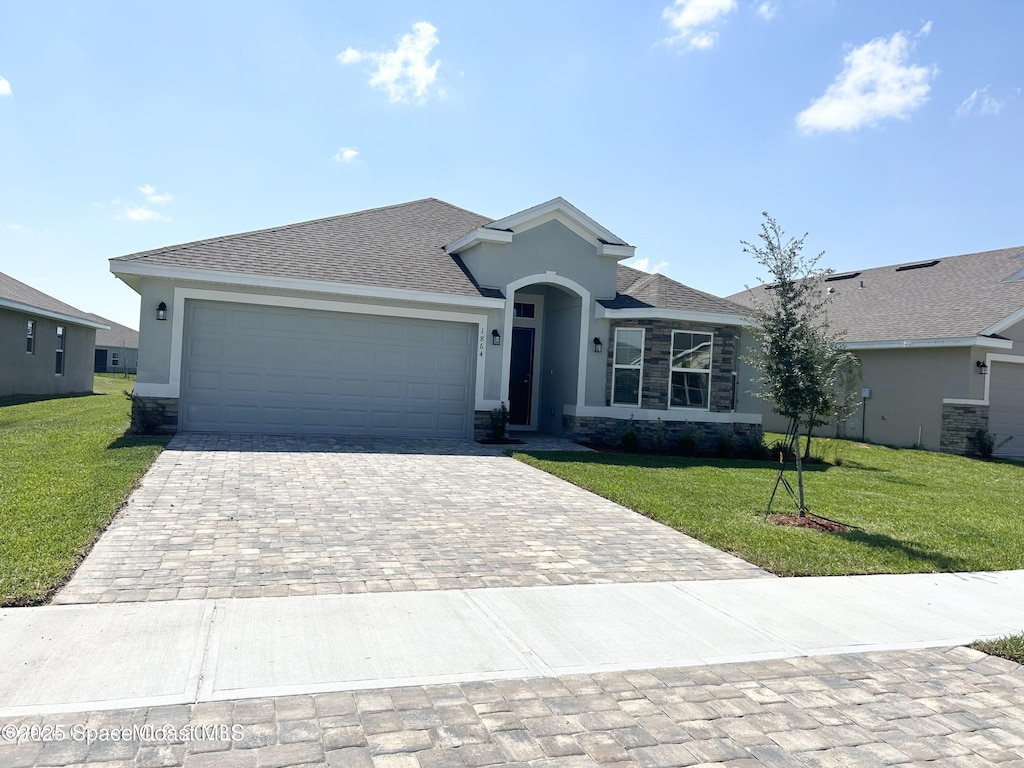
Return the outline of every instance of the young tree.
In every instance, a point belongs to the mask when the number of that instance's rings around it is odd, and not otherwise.
[[[757,243],[741,241],[745,253],[751,254],[768,273],[771,282],[761,281],[765,288],[755,296],[753,310],[756,344],[747,362],[760,371],[758,396],[772,403],[773,409],[788,420],[787,445],[793,444],[797,473],[799,515],[804,516],[806,512],[800,432],[802,426],[813,427],[816,421],[834,412],[837,379],[848,353],[842,352],[837,345],[838,339],[830,333],[824,312],[829,296],[823,289],[823,279],[832,272],[817,267],[823,252],[815,256],[805,256],[802,252],[806,236],[788,239],[774,218],[765,212]]]

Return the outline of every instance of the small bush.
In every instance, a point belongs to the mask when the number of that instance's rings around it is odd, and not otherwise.
[[[505,403],[501,402],[498,408],[494,409],[490,412],[491,433],[493,441],[500,443],[505,439],[509,417],[509,412]]]
[[[1020,664],[1024,664],[1024,635],[1010,635],[993,640],[985,641],[975,641],[970,647],[988,654],[1010,660]]]
[[[736,443],[735,435],[730,428],[723,427],[719,432],[716,445],[716,456],[720,458],[727,458],[731,457],[735,449]]]
[[[968,437],[968,442],[974,449],[979,456],[985,459],[990,459],[996,450],[1011,440],[1012,436],[1007,438],[1001,442],[997,442],[997,436],[983,429],[978,429],[973,437]]]
[[[769,460],[772,456],[771,449],[764,442],[762,437],[758,436],[752,436],[747,439],[746,450],[747,455],[754,460],[763,461]]]
[[[668,438],[665,424],[659,417],[656,422],[648,427],[645,431],[643,437],[643,447],[647,450],[657,453],[665,453],[668,445]]]
[[[689,427],[683,431],[676,441],[676,450],[678,454],[688,457],[692,457],[697,454],[700,442],[699,435],[695,429]]]
[[[132,392],[125,391],[124,394],[131,404],[130,409],[130,430],[133,434],[154,435],[162,433],[166,414],[166,407],[161,403],[156,403],[152,405],[148,405]]]
[[[639,446],[640,441],[637,427],[632,417],[628,421],[621,430],[619,436],[619,444],[622,449],[629,452],[636,452]]]

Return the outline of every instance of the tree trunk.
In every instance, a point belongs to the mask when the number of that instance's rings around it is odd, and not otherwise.
[[[800,447],[800,439],[798,430],[795,435],[796,444],[794,453],[798,485],[798,495],[799,517],[805,517],[806,508],[804,498],[804,486],[802,472],[802,459]]]

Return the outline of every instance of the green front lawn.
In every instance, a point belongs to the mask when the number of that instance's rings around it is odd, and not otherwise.
[[[1024,569],[1024,466],[843,441],[815,441],[828,461],[840,458],[842,466],[818,463],[805,472],[807,503],[814,513],[858,528],[845,533],[825,533],[766,522],[765,509],[776,478],[777,464],[750,461],[697,459],[606,453],[515,453],[515,457],[782,576]],[[781,489],[772,512],[793,512],[796,508]],[[795,472],[786,473],[795,487]]]
[[[123,436],[128,426],[129,403],[122,392],[132,387],[132,379],[96,377],[94,395],[22,402],[0,401],[0,605],[29,605],[46,601],[66,579],[121,504],[129,491],[166,443],[167,437]]]

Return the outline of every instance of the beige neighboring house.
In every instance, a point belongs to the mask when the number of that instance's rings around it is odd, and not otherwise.
[[[93,390],[93,367],[95,336],[98,330],[107,330],[106,323],[5,274],[0,273],[0,397],[15,395],[54,395],[88,392]]]
[[[894,446],[920,445],[926,449],[971,454],[969,439],[979,428],[994,434],[1000,445],[997,456],[1024,457],[1024,247],[1011,248],[835,274],[822,283],[832,298],[827,311],[832,327],[846,331],[845,345],[861,359],[863,370],[862,409],[843,425],[846,436]],[[783,431],[782,419],[764,404],[764,429]],[[731,296],[732,301],[749,305],[756,293],[766,289],[760,287]],[[820,430],[826,436],[834,433],[835,425]]]
[[[97,330],[94,358],[94,373],[112,373],[135,374],[137,368],[139,337],[138,331],[94,314],[88,315],[97,321],[109,326],[109,330]]]

